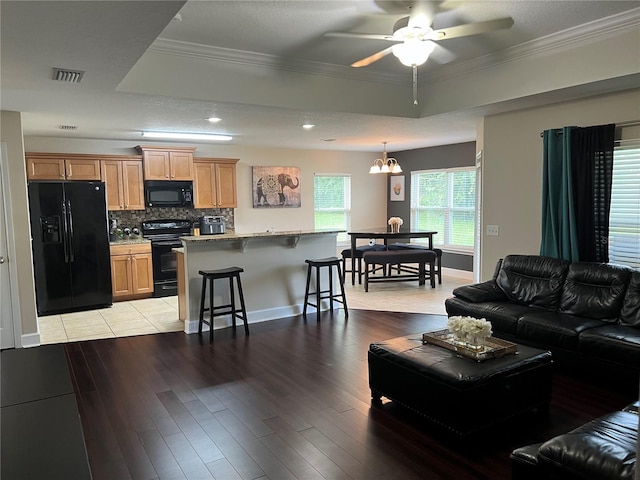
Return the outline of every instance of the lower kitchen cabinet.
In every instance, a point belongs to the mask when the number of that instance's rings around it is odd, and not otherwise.
[[[150,297],[154,290],[153,277],[153,268],[150,242],[149,243],[133,244],[110,245],[112,280],[112,285],[114,301],[127,300],[133,298]]]

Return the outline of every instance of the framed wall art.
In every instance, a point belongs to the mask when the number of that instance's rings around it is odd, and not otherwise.
[[[405,175],[400,175],[398,176],[390,176],[390,201],[405,201]]]
[[[296,208],[301,206],[300,168],[294,167],[252,166],[252,176],[253,208],[278,208],[291,207]]]

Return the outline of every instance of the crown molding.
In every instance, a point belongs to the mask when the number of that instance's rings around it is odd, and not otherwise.
[[[564,52],[587,43],[605,39],[629,32],[637,33],[640,26],[640,7],[625,12],[600,19],[508,48],[504,50],[469,60],[446,65],[433,72],[422,74],[420,84],[436,81],[442,81],[511,62],[528,57]]]
[[[274,69],[312,75],[320,75],[337,78],[391,84],[406,84],[406,76],[402,74],[386,74],[378,72],[364,71],[340,65],[296,59],[286,59],[273,55],[219,47],[161,38],[159,38],[149,47],[148,52],[194,58],[211,62],[221,62],[252,67]]]
[[[640,25],[640,7],[581,25],[470,60],[453,63],[439,67],[435,71],[420,73],[420,85],[435,81],[443,81],[536,55],[546,55],[570,50],[576,46],[618,35],[631,31],[637,32]],[[388,74],[358,69],[340,65],[296,59],[283,59],[279,56],[159,38],[149,47],[148,52],[194,58],[211,62],[221,62],[252,67],[281,70],[310,75],[320,75],[337,78],[398,85],[406,85],[408,76],[404,70],[397,74]]]

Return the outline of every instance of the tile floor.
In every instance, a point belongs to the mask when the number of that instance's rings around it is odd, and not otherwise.
[[[112,307],[95,310],[56,315],[39,317],[41,344],[63,343],[76,341],[159,333],[183,330],[184,326],[177,318],[177,297],[154,298],[114,303]],[[349,309],[385,310],[403,312],[445,314],[444,301],[456,286],[472,283],[472,273],[443,269],[443,283],[432,290],[428,284],[420,288],[416,282],[393,282],[370,284],[368,292],[364,292],[363,284],[352,286],[348,277],[345,285],[348,305]]]

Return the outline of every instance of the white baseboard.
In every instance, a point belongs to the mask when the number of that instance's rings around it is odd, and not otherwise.
[[[40,346],[41,342],[40,335],[39,333],[33,333],[29,334],[25,334],[21,335],[21,344],[23,348],[27,348]]]
[[[303,304],[298,305],[292,305],[256,311],[251,311],[247,313],[249,324],[258,323],[271,320],[296,316],[302,314],[303,310]],[[224,316],[216,317],[214,321],[214,330],[228,327],[232,325],[231,318],[228,314]],[[198,329],[199,319],[194,320],[186,320],[184,332],[188,334],[197,333]],[[329,310],[328,302],[323,301],[321,310]],[[315,308],[311,307],[307,310],[311,313],[315,314]],[[209,331],[209,325],[203,325],[203,331]],[[237,320],[238,327],[242,327],[241,320]]]

